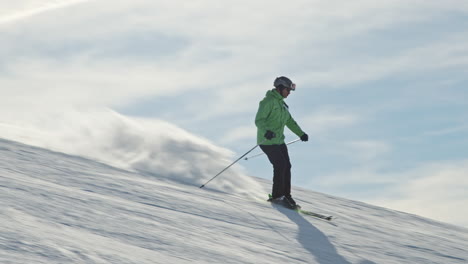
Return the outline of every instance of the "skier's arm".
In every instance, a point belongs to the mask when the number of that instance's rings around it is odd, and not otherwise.
[[[259,108],[256,115],[255,119],[255,123],[257,127],[258,128],[265,131],[270,129],[267,126],[267,121],[272,109],[272,106],[270,102],[269,104],[269,101],[264,100],[259,103]]]
[[[299,137],[300,137],[306,133],[300,128],[300,127],[295,120],[291,116],[287,122],[286,125],[289,129]]]

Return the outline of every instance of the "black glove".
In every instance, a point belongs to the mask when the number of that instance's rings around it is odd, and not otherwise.
[[[269,130],[268,129],[264,136],[267,140],[270,140],[275,137],[275,136],[274,132],[273,132]]]
[[[308,140],[308,135],[305,133],[300,137],[301,141],[307,142]]]

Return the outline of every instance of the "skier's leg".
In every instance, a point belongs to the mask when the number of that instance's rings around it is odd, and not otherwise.
[[[267,156],[270,162],[273,166],[273,181],[272,194],[273,198],[277,198],[286,194],[284,192],[285,188],[285,179],[284,175],[287,167],[287,161],[282,153],[280,145],[260,145],[260,147]]]
[[[287,144],[284,144],[280,145],[281,152],[285,162],[284,177],[284,188],[283,192],[285,196],[290,197],[291,197],[291,170],[292,164],[291,166],[290,158],[288,153],[288,149],[286,145]]]

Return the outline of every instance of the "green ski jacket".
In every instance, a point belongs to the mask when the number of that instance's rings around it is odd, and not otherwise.
[[[284,128],[286,126],[299,137],[305,134],[293,118],[289,112],[288,107],[285,103],[283,96],[274,89],[267,91],[265,98],[259,103],[259,108],[255,119],[255,123],[257,127],[257,144],[266,145],[277,145],[285,143]],[[270,140],[266,140],[264,136],[267,130],[269,130],[275,133],[275,137]]]

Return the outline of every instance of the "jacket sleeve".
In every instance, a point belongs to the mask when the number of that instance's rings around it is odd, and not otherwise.
[[[263,130],[268,130],[267,123],[268,118],[272,110],[272,105],[269,101],[265,100],[262,100],[259,104],[259,108],[256,115],[255,119],[255,123],[258,129]]]
[[[300,137],[305,134],[298,124],[297,123],[293,118],[292,115],[287,122],[286,125],[289,129],[299,137]]]

